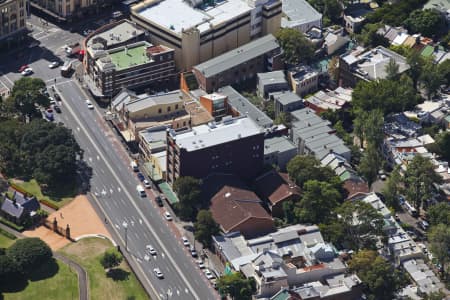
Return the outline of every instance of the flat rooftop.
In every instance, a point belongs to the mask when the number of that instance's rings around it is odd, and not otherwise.
[[[101,38],[106,41],[107,48],[110,48],[117,44],[121,44],[126,41],[131,40],[140,35],[144,33],[144,31],[137,28],[134,24],[127,20],[124,20],[107,30],[97,34],[92,35],[87,42],[87,47],[91,47],[95,38]]]
[[[262,133],[261,129],[250,119],[246,117],[241,118],[232,118],[227,121],[223,121],[219,123],[212,122],[207,125],[201,125],[193,127],[189,130],[183,131],[178,133],[174,131],[170,131],[171,136],[175,139],[176,143],[180,148],[184,148],[188,151],[193,151],[218,145],[243,138],[256,135]]]
[[[321,20],[322,16],[319,12],[312,7],[306,0],[282,0],[282,11],[284,16],[281,20],[281,27],[294,27],[298,25],[305,24]]]
[[[148,44],[144,43],[146,44],[142,44],[126,48],[124,47],[110,52],[109,55],[112,63],[116,66],[116,70],[120,71],[121,70],[129,68],[136,65],[139,65],[151,62],[151,58],[147,54],[146,50],[152,44]]]
[[[160,26],[177,34],[181,34],[182,31],[190,28],[197,27],[201,33],[208,31],[211,26],[214,27],[220,24],[231,20],[249,11],[253,8],[248,5],[246,1],[240,0],[233,0],[217,1],[216,6],[211,6],[203,5],[198,8],[192,7],[187,1],[179,0],[164,0],[155,4],[146,6],[143,4],[142,9],[138,10],[138,14],[142,17]]]

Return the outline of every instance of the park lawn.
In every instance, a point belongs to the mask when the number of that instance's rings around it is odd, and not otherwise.
[[[51,262],[34,271],[27,283],[14,287],[18,291],[12,292],[3,292],[4,300],[21,300],[44,299],[49,300],[74,299],[78,299],[78,278],[76,272],[71,270],[68,266],[63,263],[53,259]]]
[[[15,241],[16,240],[10,239],[10,238],[6,236],[1,233],[0,234],[0,248],[7,248],[12,245]]]
[[[72,198],[74,197],[62,197],[58,199],[44,195],[42,193],[41,189],[39,185],[35,179],[31,179],[30,181],[21,181],[13,180],[13,183],[23,189],[29,193],[33,195],[39,200],[45,200],[53,204],[59,208],[60,208],[67,204],[74,199]]]
[[[114,299],[133,299],[137,300],[149,298],[132,271],[130,269],[127,263],[124,260],[119,267],[129,275],[125,280],[114,280],[107,277],[105,271],[100,263],[100,258],[106,250],[114,247],[109,240],[100,238],[85,238],[75,243],[69,244],[59,251],[63,254],[82,265],[88,273],[90,288],[89,286],[91,299],[103,299],[107,300]]]

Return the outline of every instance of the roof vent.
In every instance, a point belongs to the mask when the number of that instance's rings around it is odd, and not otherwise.
[[[229,198],[231,195],[230,191],[229,193],[228,191],[225,195],[225,198]]]

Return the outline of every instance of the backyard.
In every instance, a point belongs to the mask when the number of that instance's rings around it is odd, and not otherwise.
[[[14,239],[12,239],[8,237],[0,231],[0,248],[7,248],[14,243]]]
[[[61,253],[79,263],[87,271],[89,279],[89,290],[91,299],[149,299],[147,295],[126,262],[122,262],[117,271],[114,279],[107,276],[105,271],[100,263],[100,259],[105,250],[113,248],[111,242],[106,239],[96,238],[86,238],[75,243],[68,245],[60,250]]]

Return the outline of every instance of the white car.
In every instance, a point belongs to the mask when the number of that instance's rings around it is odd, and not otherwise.
[[[196,261],[197,264],[200,269],[204,269],[205,267],[204,262],[200,259]]]
[[[153,270],[157,278],[162,279],[164,278],[164,276],[162,272],[161,272],[159,268],[154,268]]]
[[[59,66],[59,62],[55,61],[54,61],[47,66],[51,69],[55,68]]]
[[[210,280],[215,278],[213,274],[212,274],[210,270],[206,269],[205,268],[204,273],[207,278],[208,279]]]
[[[54,98],[50,96],[51,97],[48,97],[50,101],[51,106],[52,105],[56,104],[56,100]]]
[[[172,221],[172,218],[170,213],[166,211],[164,214],[166,220],[168,221]]]
[[[88,109],[94,109],[94,107],[92,103],[89,99],[86,99],[85,101],[87,105]]]
[[[154,256],[158,254],[157,253],[155,249],[150,245],[146,245],[146,249],[150,255]]]
[[[33,69],[30,67],[27,68],[21,72],[22,77],[23,76],[27,76],[32,74],[33,73]]]
[[[151,187],[151,185],[149,181],[145,179],[143,182],[143,183],[145,187],[145,188],[150,189]]]
[[[196,256],[197,258],[197,251],[196,250],[192,245],[190,249],[191,255],[191,256],[195,258]]]
[[[183,243],[184,246],[189,247],[190,245],[189,240],[185,237],[183,235],[182,239]]]

